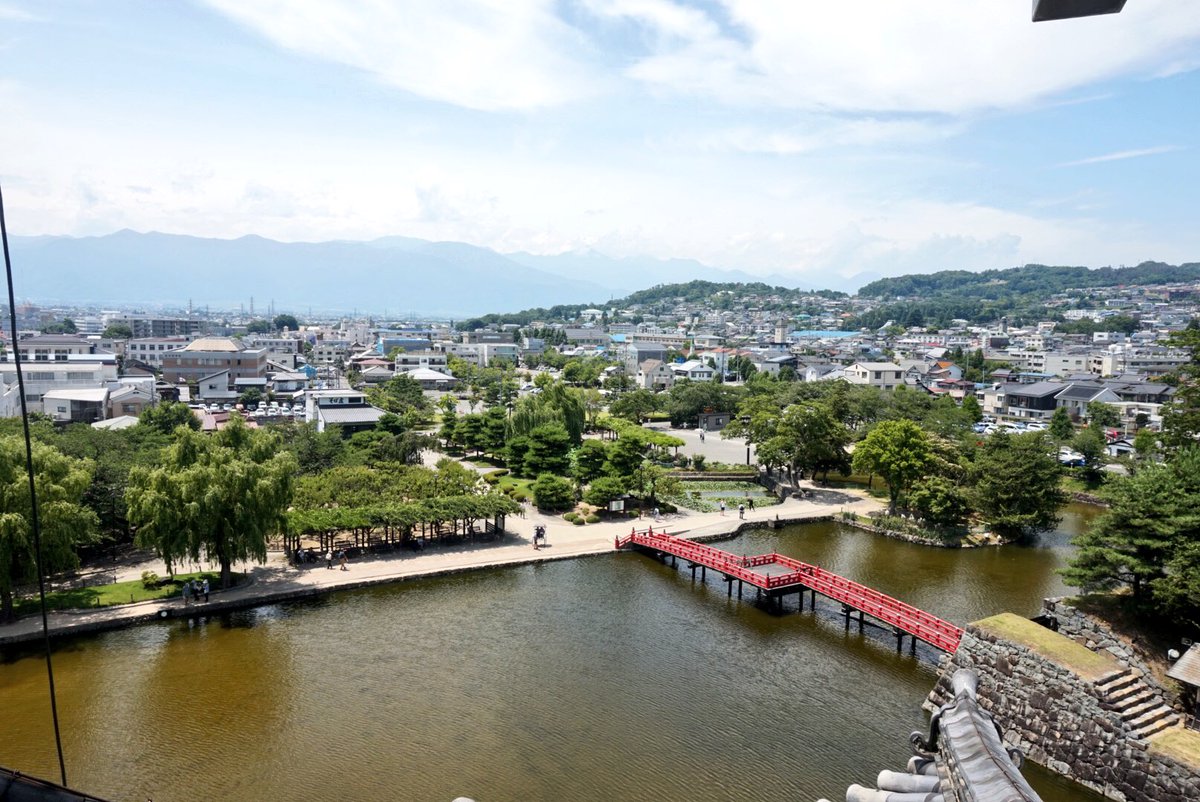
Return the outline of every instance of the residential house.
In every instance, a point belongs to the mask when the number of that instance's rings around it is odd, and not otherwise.
[[[653,390],[663,390],[670,389],[674,382],[675,375],[670,366],[657,359],[647,359],[642,362],[637,371],[635,378],[635,383],[638,388]]]
[[[80,389],[57,389],[46,392],[42,398],[42,411],[58,423],[91,423],[109,418],[109,391],[107,387]]]
[[[686,379],[694,381],[712,381],[716,374],[715,370],[702,362],[698,360],[690,360],[683,363],[673,364],[670,366],[675,380]]]
[[[998,413],[1021,419],[1034,420],[1049,420],[1057,406],[1056,396],[1063,390],[1063,383],[1055,381],[1046,381],[1027,385],[1005,385],[1006,411]]]
[[[231,380],[232,373],[230,369],[226,368],[202,377],[197,381],[197,397],[201,402],[210,403],[233,403],[238,397],[238,392],[232,387]]]
[[[844,368],[844,377],[847,382],[853,384],[873,386],[885,390],[893,390],[903,382],[903,371],[900,365],[888,362],[856,362]]]
[[[305,420],[316,423],[318,432],[324,432],[328,426],[338,426],[343,434],[347,436],[355,432],[374,428],[385,412],[369,404],[364,392],[353,390],[335,389],[337,390],[310,390],[305,392]]]
[[[228,370],[232,378],[264,377],[269,354],[266,349],[249,349],[235,339],[224,337],[205,337],[193,341],[180,349],[164,353],[162,357],[163,376],[166,381],[175,383],[199,381],[221,370]]]

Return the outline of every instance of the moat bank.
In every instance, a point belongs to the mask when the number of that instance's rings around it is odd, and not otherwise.
[[[818,613],[771,615],[749,602],[726,599],[724,584],[692,585],[687,573],[629,554],[500,569],[325,596],[306,602],[249,610],[195,624],[172,621],[61,642],[55,662],[72,784],[115,799],[256,798],[323,798],[448,800],[462,793],[478,799],[838,799],[851,782],[870,782],[879,770],[905,763],[908,731],[926,726],[920,706],[937,676],[934,653],[896,656],[892,640],[875,631],[844,633],[835,607],[819,605]],[[1077,528],[1089,510],[1072,508],[1062,531],[1030,547],[963,550],[930,549],[826,523],[748,533],[722,547],[752,553],[773,550],[812,561],[960,622],[1005,610],[1034,615],[1042,598],[1065,592],[1053,571],[1065,556],[1067,531]],[[13,655],[0,668],[0,706],[18,739],[0,740],[0,764],[53,776],[42,662]],[[1085,802],[1092,795],[1036,769],[1032,780],[1048,802]]]

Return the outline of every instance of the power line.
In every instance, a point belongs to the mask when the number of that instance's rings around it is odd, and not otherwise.
[[[9,306],[13,356],[15,364],[22,418],[31,509],[31,524],[35,555],[35,566],[38,578],[43,640],[45,649],[53,727],[62,785],[68,785],[59,724],[48,622],[44,572],[42,566],[41,532],[32,455],[32,447],[18,337],[11,262],[3,202],[2,188],[0,190],[0,237],[3,247]]]

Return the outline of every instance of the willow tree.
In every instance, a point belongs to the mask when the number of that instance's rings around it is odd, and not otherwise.
[[[35,442],[32,450],[40,525],[43,574],[70,568],[78,564],[75,547],[92,540],[97,528],[97,518],[94,512],[83,505],[82,500],[92,478],[92,462],[73,459],[49,446]],[[31,520],[32,509],[25,463],[25,447],[22,438],[4,437],[0,439],[0,621],[11,621],[13,617],[13,590],[16,585],[34,581],[37,577],[35,550]]]
[[[248,428],[237,415],[222,430],[210,436],[180,428],[161,465],[155,469],[135,468],[131,473],[127,498],[130,522],[137,528],[137,543],[153,549],[164,559],[170,572],[181,561],[215,560],[221,567],[221,587],[230,587],[232,562],[253,559],[265,563],[269,536],[283,529],[285,513],[292,499],[292,476],[297,467],[291,455],[281,451],[278,435]]]

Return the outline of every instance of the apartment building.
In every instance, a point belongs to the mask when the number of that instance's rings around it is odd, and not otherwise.
[[[193,383],[224,369],[228,369],[232,379],[265,377],[269,353],[266,349],[249,349],[236,339],[221,337],[204,337],[193,341],[180,349],[164,353],[162,360],[163,377],[165,381],[176,383]]]

